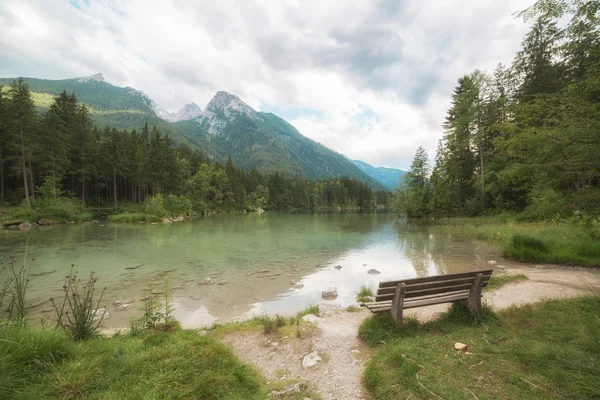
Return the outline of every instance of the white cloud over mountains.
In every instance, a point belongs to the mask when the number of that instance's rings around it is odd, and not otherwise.
[[[355,159],[360,159],[377,166],[407,168],[417,147],[422,144],[433,158],[452,90],[460,76],[477,68],[492,70],[498,62],[510,63],[528,27],[512,14],[530,5],[533,0],[241,0],[199,1],[177,0],[5,0],[0,3],[0,77],[27,76],[51,79],[63,79],[101,72],[110,83],[142,90],[167,110],[174,111],[192,101],[204,107],[218,90],[230,91],[257,109],[280,113],[305,135]]]

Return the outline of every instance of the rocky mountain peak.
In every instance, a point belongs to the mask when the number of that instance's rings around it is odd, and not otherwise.
[[[95,81],[102,82],[106,82],[105,78],[103,77],[102,73],[98,73],[85,77],[75,78],[80,82],[86,82]]]
[[[228,111],[233,110],[239,112],[251,114],[256,112],[254,109],[244,102],[238,97],[227,92],[223,91],[218,91],[208,104],[206,110],[214,112],[223,111],[227,117],[229,115]]]
[[[194,103],[190,103],[183,106],[177,113],[171,114],[173,121],[177,121],[188,120],[198,117],[202,114],[202,109],[198,105]]]

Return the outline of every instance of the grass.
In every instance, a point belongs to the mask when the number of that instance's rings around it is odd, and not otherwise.
[[[109,222],[118,223],[146,222],[158,222],[162,219],[152,214],[142,213],[132,213],[126,212],[122,213],[111,215],[107,218]]]
[[[299,319],[307,315],[312,314],[316,316],[319,316],[319,310],[318,305],[313,305],[309,306],[303,310],[297,313],[297,316]]]
[[[534,263],[549,263],[595,267],[600,267],[600,223],[553,223],[545,222],[527,223],[499,217],[497,218],[458,218],[441,220],[433,229],[445,234],[463,236],[486,241],[503,247],[505,256],[518,261]]]
[[[356,299],[358,303],[368,302],[368,298],[374,296],[373,291],[369,288],[363,285],[358,291]]]
[[[439,319],[422,324],[412,319],[402,328],[396,328],[386,312],[366,320],[360,328],[360,336],[366,344],[376,349],[374,357],[367,363],[363,381],[373,397],[379,400],[403,398],[428,399],[436,397],[432,393],[445,399],[538,399],[542,398],[563,399],[587,399],[600,398],[600,297],[584,297],[568,300],[557,300],[504,310],[496,315],[486,308],[484,319],[476,320],[460,306],[454,306]],[[470,354],[453,350],[453,344],[458,341],[467,344]]]
[[[0,383],[3,398],[35,399],[39,398],[138,399],[157,399],[161,398],[182,399],[263,399],[270,390],[252,368],[240,362],[228,348],[212,337],[198,335],[196,331],[179,331],[174,333],[152,332],[134,337],[128,335],[107,339],[92,340],[74,343],[61,333],[33,328],[0,327]]]
[[[521,281],[528,280],[527,276],[523,274],[503,275],[493,274],[490,278],[487,286],[482,290],[486,290],[490,291],[495,290],[509,283]]]

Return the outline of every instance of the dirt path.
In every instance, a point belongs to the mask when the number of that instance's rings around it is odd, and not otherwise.
[[[362,320],[370,315],[369,311],[351,312],[340,310],[331,310],[324,306],[322,316],[314,322],[314,326],[303,327],[299,339],[294,328],[276,336],[253,332],[234,332],[226,336],[225,341],[230,344],[239,357],[259,368],[268,381],[303,382],[323,399],[333,399],[344,400],[369,398],[360,384],[365,361],[369,356],[369,349],[364,346],[356,336]],[[580,268],[548,266],[535,266],[496,270],[494,274],[525,274],[529,280],[510,283],[494,291],[484,293],[484,301],[497,310],[513,305],[519,305],[547,299],[572,297],[600,292],[600,271]],[[410,314],[423,321],[434,318],[446,309],[449,305],[437,305],[412,310]],[[306,369],[302,365],[302,358],[315,350],[323,359],[314,366]]]

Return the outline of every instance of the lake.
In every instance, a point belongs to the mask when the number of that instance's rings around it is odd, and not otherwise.
[[[155,291],[163,291],[165,279],[170,289],[175,315],[184,327],[196,327],[261,313],[291,315],[311,304],[327,302],[345,306],[355,303],[356,292],[362,284],[376,289],[378,281],[462,272],[488,268],[487,261],[501,258],[501,250],[486,244],[439,234],[426,226],[406,223],[389,213],[266,213],[213,215],[170,224],[73,224],[31,229],[25,232],[0,229],[0,256],[15,255],[20,262],[35,257],[31,271],[32,275],[28,295],[34,320],[53,315],[49,297],[62,298],[62,285],[72,263],[80,278],[87,278],[92,270],[98,277],[97,287],[107,287],[102,303],[111,315],[103,325],[114,328],[127,328],[133,314],[139,315],[149,284],[153,282]],[[331,301],[322,300],[320,292],[334,286],[338,289],[338,299]],[[112,302],[135,300],[130,309],[119,312]],[[298,290],[292,288],[294,281],[304,286]],[[381,274],[371,275],[366,272],[375,268]]]

